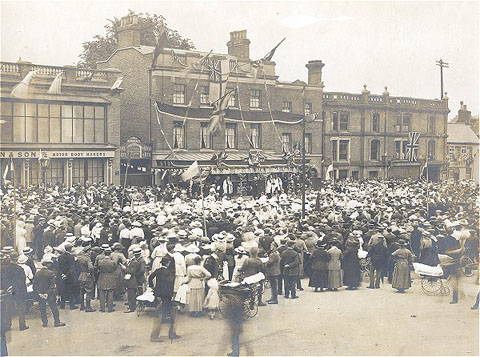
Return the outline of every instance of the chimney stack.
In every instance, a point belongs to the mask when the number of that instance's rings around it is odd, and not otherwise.
[[[320,60],[312,60],[307,63],[306,66],[308,70],[308,85],[313,86],[321,87],[323,86],[322,79],[322,68],[323,68],[325,64]]]
[[[469,111],[467,110],[467,106],[462,100],[460,103],[460,108],[458,111],[457,123],[464,123],[468,125],[470,124],[471,118],[471,111]]]
[[[240,31],[236,31],[230,32],[230,41],[227,42],[228,54],[240,58],[245,59],[249,59],[249,50],[250,40],[247,39],[247,30],[242,30]]]
[[[121,22],[120,26],[118,30],[118,42],[119,48],[134,47],[139,47],[141,44],[141,27],[138,21],[138,15],[133,14],[121,18]]]

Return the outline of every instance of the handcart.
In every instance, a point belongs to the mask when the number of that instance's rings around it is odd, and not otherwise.
[[[450,293],[450,289],[445,283],[444,285],[444,280],[448,279],[448,273],[444,272],[440,264],[434,267],[427,265],[419,263],[413,263],[414,269],[416,274],[420,275],[421,279],[421,286],[422,290],[426,295],[431,296],[439,295],[448,296]]]
[[[136,300],[137,304],[136,308],[137,316],[140,316],[141,313],[145,311],[146,308],[156,308],[159,304],[158,300],[154,295],[153,289],[149,288],[147,288],[145,292],[137,297]]]

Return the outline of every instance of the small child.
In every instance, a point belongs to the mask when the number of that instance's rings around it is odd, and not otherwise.
[[[209,318],[213,320],[215,316],[216,310],[218,309],[219,305],[218,285],[218,281],[216,279],[212,278],[207,281],[207,285],[209,288],[208,293],[204,301],[203,307],[208,310],[209,314]]]

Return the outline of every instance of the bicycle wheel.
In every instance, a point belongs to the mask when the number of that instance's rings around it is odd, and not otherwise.
[[[254,291],[247,299],[244,304],[244,314],[247,318],[250,317],[250,318],[256,316],[258,312],[258,295],[256,291]]]
[[[421,280],[421,284],[422,290],[425,294],[429,296],[433,296],[439,294],[441,291],[442,283],[440,279],[431,277],[422,277]]]
[[[460,262],[461,270],[464,276],[469,277],[470,277],[474,274],[473,269],[474,264],[471,258],[467,256],[464,256],[460,258]]]

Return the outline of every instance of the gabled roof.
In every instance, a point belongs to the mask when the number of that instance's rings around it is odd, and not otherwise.
[[[474,144],[479,145],[479,139],[471,128],[471,127],[465,124],[461,123],[447,123],[447,130],[448,136],[447,143],[449,144],[453,143]]]

